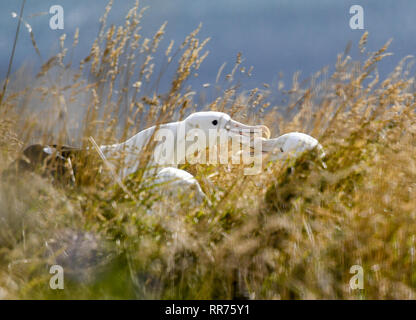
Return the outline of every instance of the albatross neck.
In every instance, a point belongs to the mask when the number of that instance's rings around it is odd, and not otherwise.
[[[154,136],[156,128],[158,130],[164,129],[171,130],[176,142],[177,132],[178,125],[182,123],[180,120],[179,122],[175,122],[153,126],[141,131],[123,142],[115,144],[99,146],[107,160],[118,162],[121,157],[123,160],[122,168],[123,173],[121,175],[123,178],[137,171],[139,165],[140,153],[143,152],[146,146]],[[147,166],[155,166],[153,156]]]

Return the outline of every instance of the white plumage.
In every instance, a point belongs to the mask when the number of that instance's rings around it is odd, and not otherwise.
[[[325,155],[324,151],[322,147],[316,139],[306,134],[298,132],[291,132],[273,139],[263,139],[262,144],[262,150],[267,156],[267,161],[282,161],[286,160],[290,158],[297,158],[306,151],[312,150],[315,148],[318,150],[319,156],[322,159]]]
[[[148,144],[152,143],[152,153],[145,172],[145,176],[154,175],[156,184],[163,184],[163,193],[177,194],[179,189],[184,192],[195,192],[195,199],[199,202],[206,198],[198,182],[191,174],[177,168],[178,164],[182,164],[195,152],[195,140],[191,135],[195,128],[204,132],[206,140],[197,140],[198,150],[204,150],[219,145],[218,138],[212,139],[212,132],[219,134],[222,129],[226,134],[227,138],[240,137],[243,144],[250,140],[250,133],[256,130],[265,131],[267,137],[271,136],[268,128],[264,126],[251,126],[240,123],[234,120],[227,114],[220,112],[209,111],[207,112],[195,112],[182,121],[175,122],[153,126],[138,133],[124,142],[118,144],[99,146],[99,153],[114,166],[121,163],[121,167],[115,171],[120,180],[138,170],[140,155]],[[172,139],[169,144],[169,149],[164,152],[158,152],[162,142],[157,139],[159,133],[168,134]],[[228,139],[223,142],[228,144]],[[194,148],[188,148],[192,144]]]
[[[162,195],[174,197],[179,198],[187,198],[191,200],[196,203],[202,203],[205,199],[209,205],[209,202],[207,198],[200,185],[193,175],[183,170],[171,167],[167,167],[160,170],[153,181],[154,186],[158,188],[158,190]]]
[[[273,139],[261,138],[261,153],[253,151],[253,148],[250,152],[251,157],[259,158],[261,159],[256,161],[265,164],[279,162],[287,162],[295,159],[302,155],[304,152],[316,149],[318,152],[318,156],[321,161],[325,156],[324,150],[320,143],[314,138],[306,134],[298,132],[290,132]],[[232,156],[238,158],[242,155],[247,153],[247,151],[240,151]],[[322,166],[326,168],[325,162],[322,162]]]

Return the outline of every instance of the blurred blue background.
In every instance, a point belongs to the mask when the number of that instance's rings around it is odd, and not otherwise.
[[[199,77],[191,81],[195,90],[204,83],[213,83],[219,68],[224,62],[228,62],[226,72],[231,69],[237,53],[242,52],[244,60],[244,66],[254,66],[253,77],[246,83],[252,86],[260,86],[264,83],[272,83],[277,81],[280,72],[284,73],[285,81],[290,81],[294,72],[301,71],[301,77],[306,78],[323,67],[335,64],[337,53],[343,52],[348,42],[352,41],[353,47],[352,56],[356,58],[358,42],[364,31],[369,31],[369,41],[367,47],[371,50],[377,50],[390,38],[394,39],[390,50],[395,54],[382,62],[379,68],[383,76],[391,71],[400,59],[407,55],[416,53],[415,23],[416,13],[416,0],[369,0],[365,1],[329,0],[159,0],[141,0],[141,6],[149,6],[142,23],[144,35],[151,37],[164,21],[168,21],[167,32],[161,47],[166,48],[172,38],[178,45],[201,21],[203,25],[201,37],[212,37],[207,47],[210,53],[199,72]],[[74,60],[78,61],[86,56],[99,28],[98,19],[103,13],[107,0],[28,0],[25,7],[24,18],[32,27],[42,54],[45,58],[57,51],[60,35],[67,33],[67,47],[71,45],[75,29],[80,27],[80,40]],[[0,79],[5,77],[18,19],[12,19],[11,12],[19,12],[21,0],[0,0]],[[22,27],[12,70],[16,70],[24,63],[32,65],[35,73],[39,67],[39,61],[32,46],[28,32]],[[50,30],[49,25],[50,14],[30,17],[32,14],[49,11],[49,7],[56,4],[62,5],[64,9],[65,30]],[[135,4],[133,0],[116,0],[109,17],[109,23],[122,24],[129,8]],[[364,22],[365,30],[351,30],[349,26],[350,13],[349,8],[355,4],[363,5],[365,18]]]

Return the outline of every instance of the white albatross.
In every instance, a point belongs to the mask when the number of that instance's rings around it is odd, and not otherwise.
[[[99,146],[100,150],[105,158],[113,165],[120,164],[119,169],[115,171],[119,179],[123,179],[138,170],[140,155],[147,145],[151,145],[151,152],[149,160],[146,164],[146,175],[155,175],[154,185],[163,185],[163,193],[173,194],[178,193],[194,192],[196,203],[205,200],[209,203],[197,180],[189,173],[176,167],[182,164],[198,150],[203,150],[218,147],[220,132],[225,132],[227,138],[239,138],[242,143],[248,143],[250,139],[250,133],[257,131],[264,132],[270,138],[270,131],[266,126],[260,125],[249,126],[233,120],[227,113],[211,111],[206,112],[197,112],[190,115],[184,120],[151,127],[140,132],[124,142],[118,144]],[[205,139],[195,139],[195,131],[203,132]],[[170,148],[161,150],[162,143]],[[221,142],[228,143],[228,139]],[[165,140],[169,138],[169,144]]]
[[[323,147],[316,139],[309,135],[298,132],[291,132],[282,135],[276,138],[269,139],[265,138],[261,138],[261,148],[262,152],[255,154],[250,150],[250,154],[256,157],[261,157],[261,163],[265,164],[279,162],[286,162],[290,160],[296,159],[301,156],[305,152],[315,149],[317,150],[319,159],[323,167],[326,168],[326,165],[323,161],[325,154]],[[245,151],[239,151],[234,155],[238,157]]]
[[[155,179],[152,182],[155,187],[160,194],[166,197],[172,197],[177,199],[186,197],[188,200],[191,199],[193,203],[199,204],[205,202],[209,205],[211,205],[211,202],[203,191],[199,183],[193,175],[186,171],[176,168],[170,167],[166,167],[161,169],[156,175]]]
[[[317,149],[319,158],[321,159],[325,157],[325,153],[321,144],[316,139],[309,135],[303,133],[297,132],[291,132],[282,135],[276,138],[270,139],[262,139],[262,152],[268,156],[267,161],[284,161],[290,158],[297,158],[305,152],[310,150]]]

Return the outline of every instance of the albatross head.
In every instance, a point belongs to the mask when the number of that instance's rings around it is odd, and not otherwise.
[[[266,135],[266,139],[270,137],[270,131],[265,125],[254,125],[252,126],[243,124],[234,120],[226,113],[213,111],[208,111],[206,112],[197,112],[190,115],[184,120],[187,133],[193,129],[198,129],[203,131],[208,138],[209,132],[213,130],[219,133],[225,133],[227,137],[231,138],[237,136],[241,137],[241,143],[250,143],[250,133],[259,132]],[[212,142],[208,143],[212,145]]]

